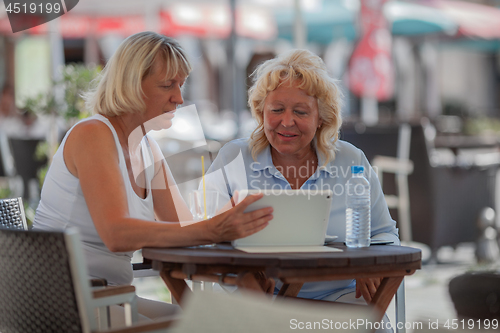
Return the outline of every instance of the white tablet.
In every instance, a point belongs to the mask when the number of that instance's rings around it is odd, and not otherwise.
[[[262,230],[252,235],[232,242],[234,247],[264,246],[321,246],[324,244],[326,231],[328,225],[331,205],[333,194],[331,190],[322,191],[316,190],[251,190],[247,191],[240,191],[239,196],[241,200],[248,194],[264,193],[264,197],[247,207],[246,212],[270,206],[274,208],[273,217],[268,226]]]

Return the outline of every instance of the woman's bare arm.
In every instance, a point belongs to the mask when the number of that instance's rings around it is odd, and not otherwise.
[[[128,206],[124,181],[120,171],[118,154],[112,133],[106,125],[99,121],[89,121],[80,124],[73,129],[66,142],[64,153],[64,160],[71,173],[80,180],[81,188],[97,231],[106,246],[112,251],[118,252],[135,250],[145,247],[157,247],[184,246],[204,244],[245,237],[264,228],[272,217],[272,209],[268,208],[250,213],[243,213],[244,209],[251,203],[261,198],[256,196],[250,197],[235,208],[210,220],[182,227],[178,222],[157,222],[131,218],[128,213]]]

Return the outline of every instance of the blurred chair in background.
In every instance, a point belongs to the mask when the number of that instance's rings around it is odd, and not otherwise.
[[[6,192],[4,197],[18,197],[23,195],[23,182],[21,177],[16,175],[13,157],[11,151],[8,138],[6,134],[0,131],[0,189]]]
[[[457,146],[447,147],[445,142],[454,142],[450,140],[439,140],[440,146],[435,147],[436,131],[428,119],[424,118],[418,123],[410,124],[409,154],[399,146],[401,141],[399,124],[380,125],[372,127],[347,125],[342,127],[342,139],[350,142],[364,151],[369,161],[383,169],[396,169],[395,177],[382,177],[381,183],[391,206],[399,208],[397,212],[391,211],[398,222],[402,241],[410,240],[428,245],[434,258],[438,249],[443,246],[455,246],[463,242],[477,242],[480,232],[476,222],[482,210],[486,207],[495,207],[496,176],[500,163],[500,153],[493,147],[490,151],[457,149]],[[409,218],[407,208],[401,198],[405,198],[405,177],[407,177],[409,197]],[[405,228],[408,219],[412,228]],[[413,171],[411,172],[409,161],[413,162]],[[427,257],[423,251],[423,260]],[[394,193],[398,199],[394,201]]]
[[[40,194],[39,193],[40,189],[38,177],[38,170],[47,164],[47,159],[45,158],[40,160],[36,159],[35,154],[37,147],[42,140],[40,139],[31,139],[9,138],[9,142],[16,174],[22,178],[23,182],[23,198],[27,200],[30,204],[34,202],[38,203]]]
[[[414,125],[412,129],[412,140],[410,152],[410,158],[415,164],[414,171],[409,177],[411,218],[413,222],[412,229],[414,240],[425,243],[430,246],[434,256],[439,248],[443,246],[454,246],[463,242],[476,242],[480,234],[476,221],[485,207],[495,207],[495,179],[500,163],[500,155],[496,151],[486,152],[469,148],[461,149],[450,145],[452,140],[440,140],[439,146],[436,145],[437,138],[435,129],[428,119],[423,118],[420,124]]]
[[[458,319],[479,319],[483,321],[486,319],[490,320],[495,319],[500,320],[500,272],[474,272],[460,275],[452,279],[449,283],[449,292],[457,313]]]

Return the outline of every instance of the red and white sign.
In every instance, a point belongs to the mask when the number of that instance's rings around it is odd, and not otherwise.
[[[360,22],[361,28],[361,38],[356,45],[350,60],[348,73],[349,77],[349,89],[356,95],[360,97],[367,97],[376,98],[380,101],[389,99],[393,96],[394,86],[394,72],[391,55],[391,34],[389,24],[383,14],[382,7],[387,0],[361,0]]]

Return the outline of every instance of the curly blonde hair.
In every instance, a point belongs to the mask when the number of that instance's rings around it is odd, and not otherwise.
[[[95,113],[113,117],[128,113],[144,112],[146,107],[143,99],[142,80],[152,72],[155,63],[161,64],[166,72],[165,80],[173,79],[177,74],[188,76],[192,69],[184,50],[174,39],[149,31],[135,34],[124,40],[109,61],[95,82],[98,86],[84,95],[87,108]]]
[[[335,159],[335,144],[338,139],[339,131],[342,123],[341,112],[341,94],[334,79],[330,77],[323,61],[320,57],[307,50],[291,50],[273,59],[266,61],[257,67],[251,76],[254,82],[249,91],[249,104],[253,116],[257,121],[258,125],[250,137],[251,152],[253,159],[268,146],[269,142],[264,132],[264,123],[263,112],[265,100],[269,92],[273,91],[287,81],[291,85],[297,82],[297,87],[304,90],[309,95],[318,99],[318,111],[322,124],[316,133],[316,147],[325,160],[325,165]]]

